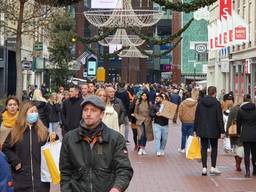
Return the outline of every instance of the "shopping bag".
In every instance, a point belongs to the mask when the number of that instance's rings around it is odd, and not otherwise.
[[[226,150],[231,151],[232,149],[230,139],[231,138],[225,137],[223,141],[223,146],[225,151]]]
[[[59,160],[60,156],[61,145],[61,141],[57,140],[59,141],[52,142],[48,142],[43,146],[41,148],[41,181],[44,182],[50,182],[54,184],[59,184],[60,182]]]
[[[191,160],[196,159],[201,159],[201,148],[200,144],[199,137],[193,136],[189,136],[187,144],[186,153],[186,158]]]

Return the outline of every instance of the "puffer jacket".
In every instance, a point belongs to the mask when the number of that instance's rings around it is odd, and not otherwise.
[[[80,123],[80,127],[69,132],[65,135],[63,140],[60,157],[61,187],[61,191],[66,192],[109,192],[113,187],[117,188],[122,192],[127,188],[133,175],[133,170],[130,163],[124,137],[119,133],[109,128],[104,124],[102,122],[102,138],[97,140],[95,144],[91,146],[88,142],[86,142],[81,134],[82,125]]]
[[[243,142],[256,142],[256,109],[255,104],[248,102],[250,103],[244,103],[241,105],[237,115],[237,127],[238,135],[240,135],[240,140]]]
[[[197,104],[197,100],[195,100],[191,98],[188,98],[182,102],[179,107],[179,117],[182,123],[194,123],[195,115]]]

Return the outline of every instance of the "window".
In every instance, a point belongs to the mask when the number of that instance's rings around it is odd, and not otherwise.
[[[0,61],[3,61],[4,59],[4,48],[2,47],[0,47]]]
[[[208,53],[200,53],[197,55],[198,61],[208,61]]]

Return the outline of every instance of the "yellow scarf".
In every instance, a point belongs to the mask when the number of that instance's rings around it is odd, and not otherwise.
[[[3,121],[3,126],[7,128],[13,128],[15,124],[17,117],[19,113],[18,111],[15,115],[11,115],[6,111],[2,113]]]

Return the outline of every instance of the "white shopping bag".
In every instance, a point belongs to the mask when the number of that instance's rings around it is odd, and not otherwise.
[[[48,142],[43,146],[41,148],[41,181],[44,182],[51,182],[55,184],[58,184],[59,182],[58,173],[59,175],[59,162],[61,146],[62,142],[58,140],[54,142]],[[55,174],[53,179],[51,174],[54,167],[55,169]],[[51,172],[49,169],[49,155],[50,157],[50,166]],[[46,150],[48,155],[46,158]],[[57,174],[57,179],[56,180],[56,176]],[[48,162],[47,160],[48,158]],[[56,172],[57,169],[57,173]]]
[[[244,147],[242,146],[236,146],[235,149],[235,154],[241,158],[244,158]]]
[[[230,139],[231,138],[225,137],[223,141],[223,146],[225,151],[226,150],[231,151],[232,149]]]

